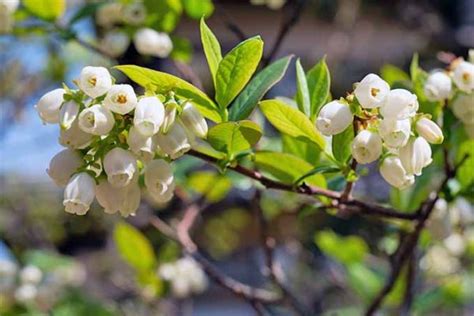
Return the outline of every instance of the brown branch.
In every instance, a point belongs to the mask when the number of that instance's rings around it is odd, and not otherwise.
[[[400,311],[400,315],[404,315],[409,316],[414,296],[414,292],[415,280],[416,276],[417,252],[415,248],[413,252],[409,259],[407,264],[406,279],[406,283],[403,303]]]

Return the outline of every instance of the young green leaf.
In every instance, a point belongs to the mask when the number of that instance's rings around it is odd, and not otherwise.
[[[200,194],[205,196],[207,201],[211,203],[216,203],[225,198],[232,186],[232,182],[227,176],[211,171],[199,171],[197,172],[193,172],[191,176],[188,179],[188,186],[194,191]]]
[[[325,147],[325,142],[323,138],[316,129],[314,125],[303,113],[280,101],[275,99],[270,100],[263,100],[259,105],[263,113],[273,126],[281,132],[293,137],[301,139],[305,139],[314,143],[323,151]]]
[[[38,17],[45,20],[52,21],[57,19],[65,13],[66,6],[65,0],[23,0],[22,3],[26,10]]]
[[[214,10],[214,6],[211,0],[182,0],[184,8],[185,11],[188,16],[194,19],[199,19],[203,17],[207,17],[211,15],[212,14]]]
[[[263,51],[263,42],[259,36],[245,40],[234,48],[223,58],[219,64],[216,76],[216,100],[221,108],[226,108],[245,86],[255,71],[261,59]]]
[[[294,184],[297,185],[301,184],[306,179],[312,176],[317,174],[332,173],[340,171],[340,168],[336,166],[332,165],[321,165],[311,170],[296,180],[295,180]]]
[[[179,96],[190,100],[199,110],[204,116],[213,121],[217,122],[221,122],[224,115],[223,111],[220,111],[213,101],[203,92],[191,84],[179,78],[169,74],[133,65],[122,65],[114,67],[124,73],[130,79],[145,88],[153,88],[156,93],[166,93],[169,91],[174,91]]]
[[[257,104],[269,90],[272,87],[282,79],[286,71],[292,56],[288,56],[280,59],[268,66],[256,75],[238,96],[231,105],[229,115],[229,120],[241,120],[246,118],[250,115]]]
[[[216,87],[216,76],[220,61],[222,60],[222,56],[221,49],[220,45],[216,37],[210,29],[206,24],[204,19],[201,19],[200,24],[201,41],[203,46],[204,51],[209,67],[214,84]]]
[[[238,153],[249,149],[258,142],[262,135],[261,128],[255,123],[251,121],[245,120],[244,121],[232,122],[227,122],[216,125],[209,130],[207,140],[213,148],[219,151],[227,153],[229,157],[227,158],[232,159]]]
[[[295,65],[296,67],[297,90],[296,99],[299,110],[304,113],[307,117],[311,117],[311,102],[306,75],[298,57]]]
[[[114,233],[114,240],[121,257],[131,266],[138,270],[144,270],[151,269],[155,266],[156,258],[151,243],[141,232],[132,226],[124,222],[120,222],[115,226]]]
[[[381,69],[380,74],[381,72],[381,77],[391,86],[392,86],[397,83],[410,81],[410,79],[409,75],[406,72],[399,68],[395,66],[390,64],[385,64]]]
[[[170,55],[170,56],[173,60],[178,61],[185,63],[189,63],[191,61],[193,53],[193,48],[192,44],[187,38],[175,36],[171,36],[171,38],[173,45],[173,49]]]
[[[320,148],[312,142],[305,140],[297,139],[284,134],[281,135],[282,145],[282,151],[296,156],[303,159],[313,165],[315,165],[319,160],[321,152]]]
[[[308,72],[307,76],[307,80],[310,96],[311,107],[310,116],[313,121],[317,115],[320,109],[325,103],[329,97],[330,89],[330,74],[324,57]]]
[[[351,154],[351,144],[354,137],[354,129],[352,125],[349,125],[343,132],[333,136],[332,141],[332,151],[334,156],[339,162],[344,163],[347,161]]]
[[[177,0],[144,0],[143,3],[147,10],[147,21],[150,21],[151,23],[150,27],[169,33],[173,31],[176,27],[180,19],[182,14],[183,8],[181,1]]]

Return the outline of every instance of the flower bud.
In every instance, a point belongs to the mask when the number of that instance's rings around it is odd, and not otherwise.
[[[111,111],[122,115],[126,114],[132,111],[136,107],[137,103],[137,97],[131,85],[125,84],[116,84],[111,87],[106,96],[104,100],[104,106]]]
[[[144,4],[139,1],[136,1],[123,7],[122,13],[123,17],[123,20],[127,23],[133,25],[138,25],[142,24],[145,20],[146,16],[146,9],[144,5]]]
[[[450,220],[448,210],[448,206],[447,201],[443,199],[439,199],[435,204],[432,213],[430,217],[427,221],[426,226],[428,230],[433,237],[437,239],[444,239],[448,237],[452,232],[452,228],[453,226]]]
[[[453,233],[443,241],[444,245],[452,255],[457,256],[459,256],[463,254],[466,248],[466,243],[463,238],[459,233]]]
[[[122,20],[122,10],[123,4],[116,2],[110,2],[102,5],[97,9],[95,22],[99,25],[105,28],[109,28]]]
[[[42,96],[38,102],[35,107],[41,119],[46,123],[54,124],[59,122],[60,113],[60,109],[64,99],[65,90],[60,88],[61,89],[56,89],[49,92]]]
[[[82,69],[78,82],[79,87],[84,93],[92,98],[96,98],[105,94],[111,89],[112,85],[112,79],[110,74],[106,68],[102,67],[97,67],[87,66]]]
[[[352,155],[357,162],[361,164],[365,164],[370,163],[378,159],[382,152],[382,141],[379,135],[367,130],[363,130],[357,134],[352,143],[351,149]]]
[[[323,134],[327,136],[338,134],[342,132],[351,124],[353,120],[353,116],[351,111],[349,107],[345,104],[339,101],[332,101],[322,107],[319,113],[318,117],[316,121],[316,126],[319,131]]]
[[[182,126],[177,122],[172,125],[170,130],[166,134],[160,133],[156,134],[156,140],[158,145],[162,151],[169,155],[172,160],[178,158],[191,149],[191,145],[186,135],[186,132]]]
[[[422,118],[417,121],[416,126],[416,132],[430,143],[435,144],[440,144],[442,143],[444,139],[442,131],[438,125],[432,121],[426,118]]]
[[[62,129],[69,129],[79,113],[79,104],[78,104],[74,101],[69,101],[62,105],[60,109],[60,115],[59,122]]]
[[[140,99],[135,109],[134,116],[134,125],[139,132],[146,136],[151,136],[158,132],[163,122],[165,113],[164,107],[160,100],[157,97],[153,96],[151,97],[145,97]]]
[[[469,62],[463,61],[458,64],[454,70],[453,76],[453,80],[456,85],[460,90],[464,92],[469,93],[473,92],[474,88],[474,64]]]
[[[428,142],[422,137],[417,137],[409,140],[407,144],[399,150],[399,155],[403,166],[408,174],[421,175],[422,169],[432,163],[432,159],[431,157],[432,153],[431,148]]]
[[[173,172],[170,164],[164,160],[160,159],[156,159],[147,164],[144,174],[144,178],[145,184],[149,192],[154,195],[158,195],[162,194],[167,191],[172,184],[174,180]]]
[[[450,77],[446,73],[438,71],[429,75],[425,83],[424,88],[424,93],[429,101],[441,101],[449,98],[451,94],[452,90],[452,82]]]
[[[386,97],[380,108],[380,113],[384,118],[401,120],[409,118],[415,115],[417,110],[419,106],[418,101],[416,95],[407,90],[403,89],[394,89],[389,92]]]
[[[86,147],[91,143],[93,135],[85,132],[80,128],[78,123],[79,119],[75,119],[70,128],[66,130],[62,129],[60,131],[59,143],[63,146],[73,149],[82,149]]]
[[[158,32],[150,28],[142,28],[135,33],[134,40],[135,47],[138,52],[143,55],[148,55],[156,57],[165,58],[170,54],[173,48],[172,42],[168,34]]]
[[[165,111],[164,120],[162,124],[161,130],[163,133],[167,133],[171,127],[175,122],[176,118],[177,110],[178,105],[177,104],[173,99],[172,101],[168,101],[165,105]]]
[[[110,56],[115,57],[119,57],[125,53],[130,44],[130,40],[129,36],[125,33],[121,31],[117,30],[113,30],[106,33],[100,42],[100,46],[102,50],[107,52]]]
[[[198,110],[188,101],[183,107],[180,118],[182,123],[185,128],[189,130],[193,133],[200,138],[206,138],[208,130],[207,122]]]
[[[375,74],[369,74],[364,77],[360,83],[358,83],[354,91],[355,96],[363,108],[375,108],[379,107],[390,90],[390,85],[381,78]]]
[[[86,214],[90,207],[90,206],[94,199],[95,193],[95,180],[89,174],[85,172],[81,172],[73,176],[68,183],[65,189],[64,193],[64,197],[63,204],[65,207],[65,211],[72,214],[82,215]]]
[[[380,121],[379,129],[379,133],[382,138],[387,146],[394,148],[405,146],[408,141],[410,137],[411,131],[411,125],[409,119],[400,120],[390,119],[384,119]]]
[[[460,94],[454,101],[452,107],[453,112],[455,116],[459,119],[465,124],[474,124],[474,94],[464,95],[466,94]]]
[[[31,284],[35,285],[40,283],[43,277],[43,274],[41,270],[37,267],[33,265],[26,265],[20,272],[20,279],[23,284]]]
[[[114,127],[115,121],[114,117],[111,111],[99,104],[96,104],[92,106],[83,110],[80,114],[78,120],[79,126],[84,132],[89,133],[95,135],[105,135],[109,133]]]
[[[137,181],[139,177],[135,176],[131,183],[124,187],[118,188],[114,187],[105,179],[100,180],[96,190],[96,198],[100,205],[104,208],[104,212],[108,214],[114,214],[118,212],[125,217],[135,213],[140,203],[141,194],[140,193],[140,188]]]
[[[50,177],[58,186],[63,187],[67,184],[73,173],[75,173],[80,166],[82,165],[83,161],[79,153],[76,151],[69,149],[64,149],[54,156],[50,162],[47,172]]]
[[[145,136],[137,131],[136,127],[132,126],[129,131],[127,142],[129,146],[131,151],[139,158],[143,161],[147,162],[153,159],[155,153],[156,147],[156,143],[154,137]]]
[[[383,161],[379,169],[380,173],[386,182],[387,182],[392,186],[399,189],[404,189],[412,185],[415,181],[414,176],[407,173],[403,166],[399,157],[395,156],[387,156]]]
[[[103,166],[109,182],[115,187],[123,187],[129,184],[137,171],[136,159],[130,152],[126,150],[119,147],[116,147],[111,150],[105,155],[104,160]]]

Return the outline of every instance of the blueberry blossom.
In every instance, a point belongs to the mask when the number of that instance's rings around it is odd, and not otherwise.
[[[145,136],[137,130],[135,126],[132,126],[129,131],[128,135],[127,142],[131,151],[139,158],[145,162],[149,162],[154,156],[156,149],[157,145],[156,144],[155,137]]]
[[[386,181],[392,186],[399,189],[404,189],[410,186],[414,183],[414,177],[412,174],[408,174],[403,166],[401,161],[399,157],[395,156],[387,156],[382,162],[379,169],[380,173],[384,179]]]
[[[68,101],[61,106],[60,110],[60,114],[59,123],[62,129],[69,129],[72,125],[72,124],[77,117],[79,113],[80,106],[74,101]]]
[[[457,87],[463,92],[470,93],[474,91],[474,64],[465,61],[461,61],[455,68],[453,74],[453,80]]]
[[[389,92],[386,97],[380,108],[380,112],[383,117],[387,119],[393,119],[400,120],[409,118],[414,116],[419,106],[418,101],[416,95],[407,90],[403,89],[394,89]]]
[[[164,160],[160,159],[156,159],[148,163],[145,169],[144,176],[144,180],[148,191],[153,195],[161,195],[168,191],[169,188],[173,185],[174,179],[173,173],[171,167],[171,165]]]
[[[363,108],[375,108],[380,107],[386,96],[390,92],[390,87],[387,82],[386,82],[378,76],[374,74],[367,74],[357,85],[354,91],[355,96]]]
[[[465,124],[474,124],[474,94],[468,94],[470,95],[463,94],[459,94],[453,102],[452,107],[453,112],[455,116]]]
[[[65,90],[60,88],[51,91],[42,96],[38,102],[35,107],[39,115],[43,122],[53,124],[59,122],[60,114],[60,110],[61,106],[64,101]]]
[[[100,42],[100,46],[102,50],[107,52],[110,56],[115,57],[119,57],[125,53],[130,44],[130,37],[124,32],[117,30],[111,30],[106,33]]]
[[[436,71],[428,76],[424,86],[424,93],[429,101],[441,101],[449,98],[451,94],[452,90],[452,82],[450,77],[445,73],[441,71]]]
[[[400,120],[390,119],[384,119],[380,121],[379,128],[379,133],[386,145],[393,148],[397,148],[406,145],[410,137],[411,131],[411,124],[409,119]]]
[[[112,78],[108,70],[103,67],[99,67],[87,66],[82,69],[78,81],[78,86],[84,93],[92,98],[96,98],[103,95],[109,91],[112,86]]]
[[[378,159],[382,152],[382,140],[379,135],[375,133],[368,130],[363,130],[357,134],[352,143],[351,148],[352,155],[357,162],[361,164],[365,164],[370,163]]]
[[[66,130],[61,128],[60,133],[59,142],[62,146],[67,147],[73,149],[82,149],[86,147],[91,143],[93,135],[85,132],[80,128],[78,123],[79,119],[75,119],[70,128]]]
[[[161,132],[156,135],[156,140],[158,145],[164,153],[170,156],[171,159],[175,159],[178,158],[191,149],[191,145],[184,129],[179,122],[175,122],[170,129],[166,134]]]
[[[208,130],[208,126],[206,121],[199,111],[190,102],[186,102],[180,115],[180,119],[184,127],[194,134],[200,138],[206,138]]]
[[[173,48],[172,42],[168,34],[164,33],[158,32],[150,28],[142,28],[135,33],[134,37],[134,41],[135,47],[140,54],[144,55],[148,55],[156,57],[165,58],[170,54]]]
[[[85,215],[89,209],[92,202],[93,202],[95,195],[95,179],[85,172],[81,172],[73,176],[68,183],[65,189],[64,193],[64,197],[63,204],[65,207],[65,211],[72,214]]]
[[[111,87],[106,96],[103,104],[106,108],[113,112],[123,115],[128,113],[135,109],[137,102],[137,97],[131,85],[125,84],[116,84]]]
[[[342,132],[352,123],[353,119],[353,115],[349,107],[345,104],[339,101],[332,101],[322,107],[316,120],[316,126],[319,131],[323,134],[327,136],[338,134]]]
[[[138,177],[135,177],[127,186],[118,188],[113,186],[110,182],[105,179],[101,179],[96,189],[96,197],[99,204],[104,208],[104,212],[108,214],[120,213],[122,216],[127,217],[135,213],[139,206],[141,197],[140,188],[138,184]]]
[[[83,163],[83,161],[80,155],[77,151],[70,149],[64,149],[54,156],[51,160],[47,172],[50,177],[55,183],[57,185],[61,187],[65,187],[69,181],[71,177]]]
[[[154,96],[149,97],[145,97],[140,99],[135,109],[133,123],[137,130],[145,136],[152,136],[158,132],[163,122],[165,113],[164,107],[160,100]]]
[[[115,121],[114,117],[111,111],[101,105],[97,104],[83,110],[80,114],[78,118],[78,122],[79,126],[84,132],[89,133],[95,135],[105,135],[109,133],[112,129],[114,127]]]
[[[115,187],[123,187],[129,184],[133,178],[137,170],[136,158],[128,151],[119,147],[116,147],[112,149],[105,155],[103,165],[108,181]]]
[[[408,174],[421,175],[422,169],[427,166],[433,161],[431,157],[432,153],[431,148],[428,142],[422,137],[412,137],[404,147],[400,148],[399,153],[400,158],[403,165]]]
[[[441,129],[437,124],[432,121],[424,117],[419,119],[416,123],[416,132],[430,143],[435,144],[440,144],[444,141],[443,133]]]

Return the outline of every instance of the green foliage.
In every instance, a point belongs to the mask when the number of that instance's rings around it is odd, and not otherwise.
[[[350,286],[365,302],[369,302],[379,291],[383,284],[383,279],[373,271],[364,265],[360,263],[353,263],[347,266],[348,282]]]
[[[66,8],[66,4],[65,0],[23,0],[22,3],[26,10],[28,10],[32,14],[42,19],[49,21],[53,21],[57,19],[63,15]]]
[[[311,120],[315,121],[314,120],[318,113],[320,109],[327,101],[330,94],[330,74],[324,56],[307,74],[307,82],[310,95],[311,108],[310,115]]]
[[[226,108],[245,86],[255,71],[259,63],[263,53],[263,42],[259,36],[255,36],[242,42],[234,48],[220,61],[216,75],[216,95],[215,99],[221,108]]]
[[[368,253],[369,249],[365,241],[361,238],[357,236],[348,236],[346,237],[340,236],[331,231],[320,231],[315,236],[315,242],[324,254],[345,265],[362,262]]]
[[[458,181],[459,181],[463,188],[466,188],[474,183],[474,140],[467,140],[461,144],[459,148],[457,153],[456,162],[459,163],[466,155],[468,156],[462,165],[458,169],[456,177]]]
[[[304,113],[307,117],[311,117],[311,102],[309,90],[306,75],[302,66],[299,58],[298,58],[295,65],[296,67],[296,74],[297,92],[296,99],[299,110]]]
[[[229,116],[229,120],[241,120],[246,118],[250,115],[257,104],[264,96],[268,91],[272,87],[282,79],[287,69],[292,56],[287,56],[276,61],[268,66],[256,75],[233,102],[230,109]]]
[[[442,110],[442,102],[435,102],[427,100],[427,99],[424,93],[424,87],[428,74],[424,70],[419,67],[419,61],[418,54],[414,54],[410,67],[410,73],[412,84],[413,93],[417,95],[419,103],[419,111],[425,113],[431,114],[434,119],[436,119]]]
[[[180,61],[185,63],[189,63],[191,61],[193,53],[193,49],[192,44],[188,39],[181,37],[176,36],[172,36],[171,38],[173,43],[173,49],[170,55],[170,56],[173,60]]]
[[[321,153],[320,148],[312,142],[305,140],[300,140],[289,136],[285,134],[281,134],[282,147],[282,151],[296,156],[308,162],[313,165],[318,161]]]
[[[212,14],[214,10],[214,6],[212,2],[212,0],[182,0],[184,8],[185,11],[187,15],[194,19],[199,19],[203,17],[208,17]]]
[[[334,157],[338,161],[342,163],[346,163],[351,156],[351,144],[354,138],[354,129],[352,125],[349,125],[343,132],[333,136],[332,141],[332,150]]]
[[[381,77],[391,86],[404,82],[406,82],[410,81],[410,77],[409,76],[406,72],[399,68],[395,66],[390,64],[385,64],[381,69]]]
[[[211,203],[216,203],[224,199],[232,187],[232,182],[227,176],[210,171],[198,171],[191,174],[188,179],[188,186],[194,191],[200,194],[205,196],[207,201]]]
[[[176,27],[180,19],[183,10],[183,6],[180,0],[144,0],[144,4],[147,10],[147,19],[149,23],[152,27],[165,32],[169,33],[173,31]]]
[[[312,123],[304,114],[279,100],[274,99],[270,100],[265,100],[260,103],[260,109],[273,126],[283,133],[300,140],[307,140],[317,145],[322,150],[324,150],[325,142],[323,138]]]
[[[74,292],[69,294],[60,301],[53,309],[49,314],[53,316],[83,316],[87,315],[102,316],[110,316],[117,315],[118,311],[114,310],[108,306],[105,306],[93,299],[89,298],[82,294]],[[31,315],[39,316],[44,314],[34,313]]]
[[[204,19],[201,19],[200,24],[200,28],[201,40],[203,48],[209,67],[214,84],[216,87],[216,77],[219,64],[222,59],[221,47],[216,37],[206,24]]]
[[[116,244],[118,252],[127,263],[138,271],[144,271],[155,268],[156,260],[152,245],[148,239],[138,230],[132,226],[124,222],[120,222],[115,226],[114,235],[114,240]]]
[[[24,262],[35,266],[39,268],[43,271],[52,271],[58,268],[73,265],[74,263],[73,259],[50,251],[36,250],[27,251],[24,255]]]

